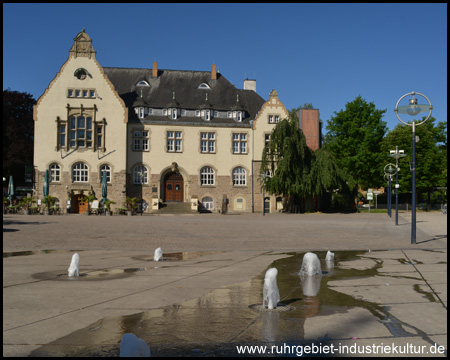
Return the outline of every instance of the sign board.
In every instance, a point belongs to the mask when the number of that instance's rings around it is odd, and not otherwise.
[[[376,190],[377,191],[373,191],[374,196],[375,195],[379,195],[380,193],[380,191]]]
[[[373,193],[369,193],[368,191],[367,196],[367,200],[373,200]]]

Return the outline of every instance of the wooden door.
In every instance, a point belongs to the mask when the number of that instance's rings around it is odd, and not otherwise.
[[[165,184],[165,201],[179,202],[183,202],[183,190],[184,184],[182,174],[172,173],[166,177]]]
[[[84,196],[85,195],[78,194],[73,196],[72,205],[73,203],[73,208],[72,212],[75,213],[84,214],[88,209],[88,203],[83,200]]]

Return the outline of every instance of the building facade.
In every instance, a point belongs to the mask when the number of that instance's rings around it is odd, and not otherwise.
[[[85,211],[84,195],[93,194],[101,200],[101,179],[104,171],[107,175],[107,198],[116,202],[115,208],[123,206],[127,196],[143,198],[145,212],[155,211],[162,203],[171,202],[198,204],[204,211],[221,212],[225,206],[229,212],[243,212],[262,211],[263,202],[259,172],[262,150],[277,122],[289,115],[274,89],[266,101],[256,93],[256,81],[247,79],[243,89],[238,89],[212,66],[211,71],[184,71],[159,69],[156,62],[148,69],[102,67],[96,59],[96,54],[89,35],[83,30],[75,38],[67,60],[38,101],[34,109],[35,131],[35,185],[38,199],[42,199],[45,170],[49,171],[49,194],[56,197],[61,207],[72,213],[80,213]],[[280,208],[280,199],[274,196],[266,200],[267,210],[274,211]]]

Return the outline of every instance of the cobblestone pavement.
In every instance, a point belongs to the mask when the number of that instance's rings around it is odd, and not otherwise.
[[[339,297],[348,294],[342,308],[324,306],[325,313],[301,321],[301,339],[317,339],[327,336],[340,343],[351,345],[395,344],[405,346],[414,345],[428,348],[435,344],[447,349],[447,216],[437,212],[426,213],[418,212],[417,217],[417,244],[411,244],[411,213],[400,213],[398,226],[385,214],[266,214],[218,215],[214,214],[129,216],[91,216],[77,215],[43,216],[3,215],[3,356],[55,356],[82,355],[87,343],[96,357],[104,344],[109,350],[108,356],[117,356],[117,348],[126,325],[137,331],[146,330],[141,336],[152,345],[152,355],[203,355],[191,352],[196,349],[199,332],[204,336],[205,355],[216,345],[221,349],[208,354],[220,355],[224,345],[260,339],[258,334],[277,335],[281,342],[290,338],[293,323],[289,316],[274,323],[249,309],[249,305],[261,301],[262,273],[275,261],[283,261],[295,253],[332,250],[341,255],[360,250],[359,259],[339,262],[339,271],[367,271],[373,275],[365,278],[337,279],[322,287]],[[300,308],[303,301],[310,301],[300,291],[294,269],[293,289],[280,284],[283,295],[293,297],[294,305]],[[67,278],[67,269],[74,251],[80,253],[80,272],[87,274],[74,281]],[[160,246],[165,254],[176,252],[184,257],[181,261],[153,263],[153,251]],[[288,275],[280,268],[280,282]],[[235,350],[228,350],[227,355],[236,356]],[[346,306],[348,301],[362,306]],[[141,328],[141,320],[150,324]],[[166,327],[169,323],[173,326],[169,332]]]
[[[416,244],[411,246],[411,213],[399,213],[399,225],[395,226],[394,217],[390,218],[385,214],[368,213],[342,214],[269,214],[265,216],[260,214],[224,215],[208,214],[186,215],[110,216],[112,217],[76,215],[44,216],[3,215],[3,251],[58,249],[107,249],[152,250],[160,246],[167,250],[191,251],[208,250],[292,250],[296,251],[309,250],[381,249],[414,247],[415,248],[441,248],[447,245],[447,216],[437,212],[426,213],[418,212]]]

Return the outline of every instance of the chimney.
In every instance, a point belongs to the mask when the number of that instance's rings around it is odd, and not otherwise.
[[[251,80],[247,78],[248,79],[244,80],[244,90],[252,90],[256,92],[256,80]]]
[[[157,63],[155,60],[153,63],[153,68],[152,75],[154,78],[158,77],[158,74]]]
[[[213,80],[217,80],[217,77],[216,64],[212,64],[211,79]]]

